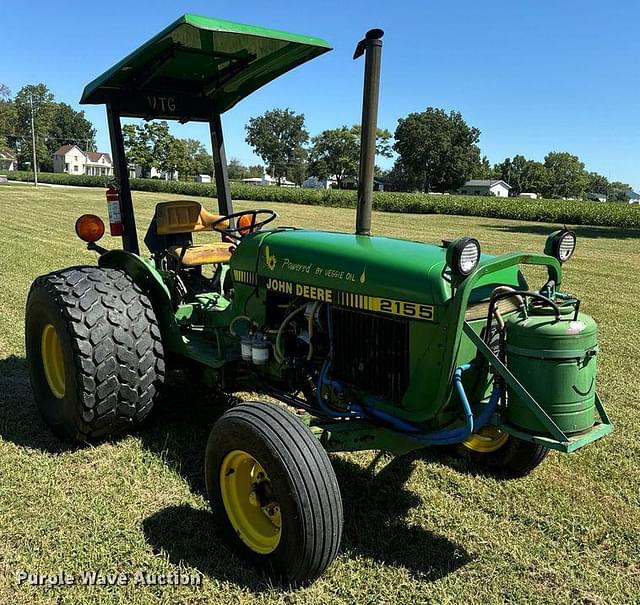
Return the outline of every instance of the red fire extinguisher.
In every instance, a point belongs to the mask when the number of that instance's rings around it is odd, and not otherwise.
[[[112,184],[108,188],[106,192],[110,229],[111,236],[123,236],[123,228],[119,192],[116,186]]]

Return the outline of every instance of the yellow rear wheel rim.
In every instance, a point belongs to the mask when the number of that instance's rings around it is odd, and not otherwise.
[[[233,450],[226,455],[221,465],[219,479],[223,504],[230,522],[240,539],[253,551],[260,554],[268,554],[274,551],[279,544],[281,533],[281,520],[280,505],[274,496],[269,477],[259,462],[251,455],[241,450]]]
[[[52,394],[59,399],[63,399],[65,392],[65,377],[64,358],[60,339],[56,329],[52,324],[47,324],[42,331],[41,344],[41,350],[43,367],[46,379]]]
[[[472,434],[468,439],[463,442],[463,445],[470,450],[482,453],[490,453],[496,451],[505,444],[509,437],[508,433],[504,433],[494,426],[484,426],[477,432]]]

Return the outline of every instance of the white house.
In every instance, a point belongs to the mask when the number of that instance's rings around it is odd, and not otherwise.
[[[337,187],[337,181],[335,177],[321,178],[314,176],[309,176],[302,184],[302,188],[323,189],[329,189],[333,187]]]
[[[628,204],[640,204],[640,194],[632,190],[627,193]]]
[[[0,150],[0,170],[9,171],[17,170],[17,158],[12,152],[8,151],[4,151]]]
[[[306,178],[302,185],[303,188],[326,189],[331,189],[338,188],[338,181],[337,176],[333,175],[326,178],[321,178],[314,176]],[[354,176],[345,176],[341,179],[339,188],[344,189],[357,189],[358,185],[358,179]],[[384,184],[381,180],[374,178],[374,191],[384,191]]]
[[[508,197],[511,186],[503,180],[491,179],[473,179],[468,181],[460,188],[459,193],[466,195],[493,195],[499,197]]]
[[[55,173],[65,173],[79,175],[102,176],[109,176],[113,175],[113,169],[111,157],[108,153],[100,152],[84,152],[76,145],[68,144],[61,147],[54,153],[53,160],[53,168]]]
[[[148,177],[143,177],[143,170],[141,166],[137,165],[129,165],[129,174],[130,178],[151,178],[169,181],[170,180],[178,180],[179,175],[178,170],[170,171],[159,170],[151,166]]]
[[[260,177],[255,177],[242,179],[242,183],[248,185],[261,186],[265,186],[278,185],[278,179],[274,178],[269,175],[265,173]],[[295,187],[295,183],[283,178],[280,182],[280,186],[285,187]]]
[[[211,175],[205,174],[199,174],[194,177],[195,182],[206,183],[211,183]]]
[[[609,197],[605,194],[596,192],[590,192],[592,193],[587,193],[587,199],[593,201],[603,202],[607,202],[608,198]]]

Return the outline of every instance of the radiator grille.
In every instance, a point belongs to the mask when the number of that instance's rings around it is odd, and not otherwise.
[[[332,312],[334,353],[332,371],[332,376],[346,384],[360,388],[370,393],[381,396],[399,405],[407,388],[409,380],[409,321],[402,319],[390,318],[360,311],[334,306]]]

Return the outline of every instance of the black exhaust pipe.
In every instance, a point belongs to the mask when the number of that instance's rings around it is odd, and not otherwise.
[[[361,131],[361,141],[358,186],[358,196],[356,220],[356,235],[371,235],[371,218],[375,163],[378,103],[381,64],[382,38],[384,34],[383,29],[372,29],[366,33],[365,38],[358,43],[353,58],[356,59],[365,54],[365,66]]]

